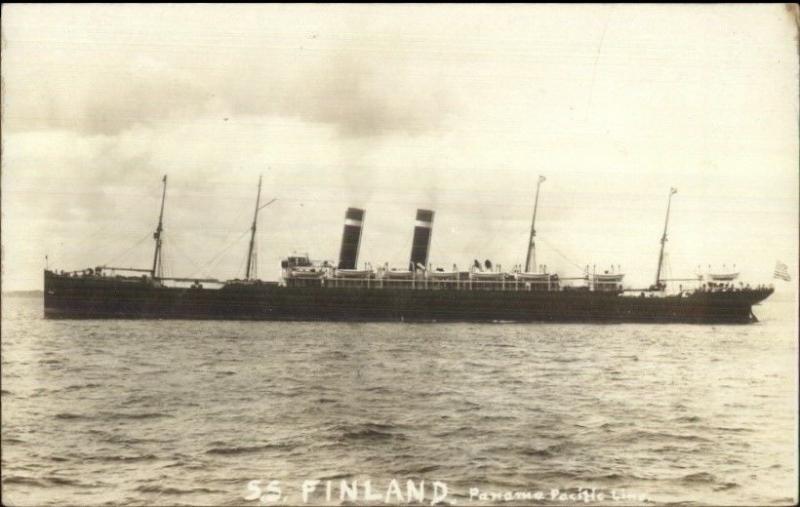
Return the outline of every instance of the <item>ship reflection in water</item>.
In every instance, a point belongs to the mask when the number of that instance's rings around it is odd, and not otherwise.
[[[70,273],[44,270],[44,316],[50,318],[136,318],[383,321],[519,321],[745,323],[757,320],[751,308],[773,293],[772,287],[735,284],[738,273],[707,274],[684,279],[665,279],[661,276],[672,199],[677,190],[670,189],[655,281],[650,287],[640,289],[623,287],[624,274],[613,269],[599,273],[587,266],[580,277],[561,277],[536,263],[535,228],[539,191],[545,177],[539,177],[524,270],[521,264],[506,272],[486,259],[482,264],[476,259],[469,270],[434,268],[427,262],[435,213],[431,210],[417,209],[409,266],[401,270],[384,265],[374,269],[368,264],[359,271],[357,261],[366,211],[356,208],[347,208],[338,264],[327,261],[313,262],[307,255],[287,257],[282,263],[281,282],[265,282],[257,279],[254,247],[259,211],[275,200],[261,206],[261,178],[259,182],[244,279],[224,281],[164,277],[161,261],[164,204],[168,178],[164,176],[159,222],[154,234],[155,250],[150,270],[102,266]],[[703,284],[692,291],[667,292],[667,282],[695,281]],[[119,272],[139,272],[139,276],[123,276]]]

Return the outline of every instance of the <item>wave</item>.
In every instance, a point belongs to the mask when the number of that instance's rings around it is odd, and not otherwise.
[[[279,443],[275,444],[268,444],[252,446],[236,446],[226,447],[224,446],[214,447],[206,451],[205,453],[211,455],[239,455],[257,453],[273,449],[278,449],[289,450],[295,448],[296,444],[284,443]]]
[[[549,449],[551,448],[549,447],[545,448],[524,448],[520,451],[523,455],[527,456],[540,457],[554,457],[555,453]]]
[[[509,415],[496,415],[483,415],[478,418],[479,421],[485,421],[489,422],[494,421],[505,421],[516,420],[517,417]]]
[[[206,488],[198,488],[182,489],[174,487],[164,487],[155,485],[149,486],[145,484],[134,489],[138,492],[147,493],[152,493],[172,495],[184,495],[201,493],[203,494],[226,493],[225,491],[217,490]]]
[[[392,389],[389,388],[384,386],[372,386],[374,387],[369,387],[362,389],[362,391],[367,392],[381,394],[388,394],[392,393]]]
[[[394,439],[403,440],[407,438],[404,434],[395,432],[397,426],[377,423],[361,423],[363,424],[345,425],[341,425],[334,427],[334,431],[339,431],[341,435],[339,440],[346,441],[371,441],[390,440]]]
[[[440,469],[442,467],[439,465],[422,465],[420,466],[407,468],[405,473],[413,474],[416,473],[418,474],[429,473]]]
[[[714,492],[725,491],[738,488],[741,486],[737,483],[733,482],[727,482],[718,487],[714,488]]]
[[[754,430],[749,428],[731,427],[724,427],[719,426],[711,428],[718,431],[733,432],[753,432]]]
[[[55,419],[66,420],[118,420],[122,419],[139,420],[166,417],[171,417],[170,414],[158,412],[132,413],[101,413],[95,416],[82,414],[78,414],[67,412],[63,412],[55,415]]]
[[[109,456],[97,457],[93,459],[93,461],[110,462],[116,462],[127,463],[132,462],[151,461],[159,459],[157,455],[151,454],[145,454],[147,455],[133,456]]]
[[[88,420],[93,419],[89,416],[71,413],[59,413],[55,415],[55,419],[66,420]]]
[[[546,458],[555,457],[564,453],[574,448],[574,444],[567,442],[562,442],[543,447],[524,447],[509,445],[496,446],[489,449],[488,452],[492,454],[520,454],[524,456]]]
[[[61,477],[50,477],[43,479],[52,484],[57,485],[68,486],[87,487],[98,487],[98,485],[88,484],[72,479],[65,478]]]
[[[684,417],[680,417],[672,419],[673,422],[690,423],[694,423],[699,422],[703,419],[697,416],[682,416]]]
[[[163,444],[174,440],[169,440],[149,438],[140,438],[132,437],[116,434],[101,436],[102,441],[111,443],[132,445],[137,444]]]
[[[717,482],[717,478],[713,474],[706,472],[700,472],[691,474],[681,477],[681,481],[693,483],[713,483]]]
[[[123,413],[104,413],[102,418],[113,419],[126,419],[137,420],[158,418],[165,417],[172,417],[170,414],[158,412],[148,412],[144,413],[133,413],[129,414]]]
[[[44,482],[37,479],[32,478],[23,476],[6,476],[2,478],[2,484],[7,485],[14,484],[30,486],[46,487],[48,486]]]
[[[321,481],[333,480],[344,479],[348,479],[353,476],[351,475],[353,474],[345,473],[339,473],[335,474],[319,477],[320,482]]]
[[[460,427],[439,432],[433,434],[434,437],[440,438],[444,437],[448,437],[460,434],[474,434],[476,429],[472,426],[460,426]]]
[[[622,435],[618,438],[628,441],[675,441],[698,442],[710,442],[711,440],[697,435],[689,434],[678,434],[674,433],[647,431],[642,430],[631,433],[633,434]]]
[[[70,385],[63,389],[66,391],[71,391],[83,389],[89,389],[102,387],[102,385],[101,384],[93,383],[90,383],[81,385],[74,384],[76,385]]]
[[[103,486],[99,483],[95,484],[89,484],[81,482],[77,480],[61,477],[46,477],[37,479],[35,478],[23,476],[15,476],[7,476],[2,478],[3,485],[9,485],[14,484],[18,485],[33,486],[45,488],[53,486],[68,486],[84,488],[94,488]]]

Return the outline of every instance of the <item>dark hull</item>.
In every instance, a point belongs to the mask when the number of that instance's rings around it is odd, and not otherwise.
[[[707,293],[696,293],[688,297],[632,297],[609,293],[572,290],[552,291],[450,290],[413,290],[378,288],[319,288],[283,287],[273,283],[229,285],[221,289],[197,289],[153,286],[144,281],[97,277],[68,277],[45,272],[44,314],[46,318],[111,318],[285,320],[364,321],[505,321],[743,323],[753,321],[752,306],[770,295],[773,289]]]

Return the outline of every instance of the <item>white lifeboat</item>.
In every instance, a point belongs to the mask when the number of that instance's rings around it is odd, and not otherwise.
[[[615,274],[593,274],[592,277],[595,282],[600,283],[622,283],[623,279],[625,275],[621,273]]]
[[[300,268],[296,269],[291,269],[288,275],[292,278],[313,279],[322,277],[326,273],[322,270],[314,269],[307,269]]]
[[[474,271],[470,273],[470,279],[478,281],[502,281],[508,278],[510,276],[506,273],[490,272],[484,272]]]
[[[733,273],[717,273],[708,275],[710,280],[716,282],[731,282],[737,279],[739,275],[738,271]]]
[[[334,277],[339,278],[363,279],[368,278],[372,278],[374,275],[373,271],[369,270],[342,269],[341,269],[336,269],[334,272]]]

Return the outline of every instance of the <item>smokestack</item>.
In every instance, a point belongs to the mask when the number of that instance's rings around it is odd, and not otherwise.
[[[362,228],[365,212],[364,210],[355,208],[348,208],[345,215],[345,221],[339,258],[338,269],[356,269],[360,244]]]
[[[414,266],[418,265],[427,266],[428,264],[429,249],[431,240],[434,212],[430,210],[418,209],[416,215],[416,221],[414,231],[410,261]]]

